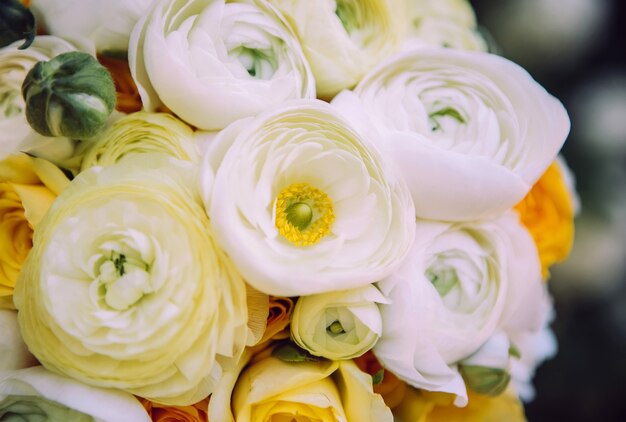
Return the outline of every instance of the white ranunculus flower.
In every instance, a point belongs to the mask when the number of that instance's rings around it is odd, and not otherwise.
[[[316,356],[321,356],[332,360],[349,359],[360,356],[372,348],[382,333],[382,320],[377,303],[390,303],[373,284],[362,287],[350,290],[329,292],[317,295],[305,296],[298,299],[291,318],[291,336],[298,345]]]
[[[413,25],[403,45],[402,50],[409,50],[417,48],[439,47],[475,51],[488,51],[488,46],[485,40],[479,32],[474,28],[469,28],[449,20],[445,19],[430,17],[423,17],[418,24]]]
[[[484,40],[476,30],[476,18],[471,5],[467,0],[405,0],[407,11],[406,15],[409,22],[409,30],[403,48],[407,49],[417,47],[443,47],[468,50],[486,51],[487,46]]]
[[[503,58],[485,53],[460,51],[448,49],[422,49],[402,54],[383,64],[367,76],[353,92],[346,91],[332,101],[360,130],[379,133],[372,138],[377,140],[381,149],[391,156],[410,187],[418,216],[442,220],[468,220],[495,216],[511,208],[522,199],[555,158],[569,131],[569,119],[561,103],[550,95],[519,66]]]
[[[35,365],[37,364],[35,359],[29,352],[21,336],[17,320],[17,311],[1,309],[0,312],[0,371],[20,369]]]
[[[138,400],[130,394],[119,391],[88,386],[69,378],[63,377],[48,371],[40,366],[31,368],[13,371],[0,372],[0,420],[30,421],[115,422],[122,420],[130,422],[150,422],[149,416]]]
[[[458,223],[418,221],[414,247],[399,271],[378,284],[383,293],[391,300],[391,305],[380,305],[383,321],[383,334],[374,348],[374,352],[385,368],[415,387],[433,391],[452,393],[457,396],[455,403],[462,406],[467,403],[466,389],[456,364],[474,353],[499,330],[535,329],[541,323],[535,311],[538,305],[536,299],[542,288],[539,258],[533,240],[519,222],[517,215],[511,212],[493,221]]]
[[[294,27],[313,70],[317,86],[318,98],[330,99],[341,90],[355,86],[366,73],[384,59],[398,50],[405,35],[407,25],[406,21],[404,0],[328,0],[310,1],[288,0],[269,0],[272,4],[276,5]]]
[[[32,251],[22,269],[14,295],[22,335],[31,352],[49,369],[72,377],[91,385],[121,389],[163,404],[189,405],[205,398],[220,380],[224,365],[232,365],[247,342],[247,313],[245,284],[230,261],[214,241],[211,226],[197,191],[197,171],[193,164],[154,154],[140,160],[127,159],[109,167],[95,167],[79,174],[55,201],[35,232]]]
[[[89,43],[89,48],[100,52],[107,51],[128,51],[129,38],[135,24],[146,12],[153,0],[32,0],[30,6],[37,19],[50,34],[63,38],[80,40]]]
[[[63,39],[51,36],[37,36],[31,46],[24,50],[17,49],[24,41],[19,41],[0,49],[0,160],[10,155],[21,151],[30,152],[37,155],[43,155],[54,160],[66,159],[73,151],[73,143],[65,138],[51,138],[40,135],[31,128],[26,119],[25,112],[25,102],[22,95],[22,84],[27,74],[38,61],[47,61],[59,54],[75,50],[75,47]]]
[[[554,310],[546,287],[539,296],[535,298],[538,304],[536,312],[542,322],[538,329],[530,330],[525,330],[519,329],[513,330],[509,330],[508,335],[512,344],[518,352],[519,356],[511,358],[510,367],[511,381],[521,399],[525,401],[532,401],[535,395],[535,391],[532,383],[532,379],[538,366],[544,361],[554,356],[557,351],[557,343],[556,338],[549,326],[554,317]]]
[[[476,25],[476,17],[473,8],[468,0],[405,0],[407,14],[413,22],[419,20],[425,17],[433,17],[439,19],[446,20],[452,23],[460,25],[467,28],[474,28]],[[417,22],[412,23],[417,24]]]
[[[235,263],[247,282],[262,292],[283,296],[294,296],[348,289],[366,285],[386,277],[397,267],[408,252],[414,236],[415,224],[413,207],[408,189],[366,139],[358,134],[326,103],[316,100],[301,100],[232,125],[217,136],[206,154],[202,171],[203,195],[219,241]]]
[[[186,2],[170,0],[158,0],[135,28],[131,37],[129,56],[132,75],[138,87],[145,108],[152,112],[162,103],[182,119],[199,128],[209,130],[222,129],[235,120],[254,115],[290,99],[301,98],[315,98],[315,82],[299,43],[282,16],[264,0],[193,0]]]

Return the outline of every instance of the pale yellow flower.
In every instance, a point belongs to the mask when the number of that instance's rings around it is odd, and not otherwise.
[[[14,299],[24,340],[30,350],[45,367],[92,385],[120,389],[164,404],[189,405],[207,397],[220,381],[224,367],[234,365],[247,341],[247,313],[245,284],[230,261],[213,240],[211,226],[195,188],[195,167],[190,163],[147,153],[142,160],[125,160],[111,167],[97,167],[81,173],[55,202],[35,233],[32,250],[17,283]]]

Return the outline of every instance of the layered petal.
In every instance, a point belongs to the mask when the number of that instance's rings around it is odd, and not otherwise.
[[[219,241],[231,257],[246,280],[258,290],[274,295],[293,296],[348,289],[369,284],[390,274],[400,263],[409,250],[414,234],[414,215],[408,190],[365,137],[358,135],[326,102],[302,100],[263,114],[253,119],[238,122],[220,133],[211,144],[203,162],[202,179],[206,208],[214,224]]]
[[[541,281],[539,260],[532,240],[513,212],[493,221],[454,224],[419,221],[414,247],[402,269],[378,285],[391,301],[392,305],[380,305],[383,321],[383,334],[374,349],[383,366],[408,383],[418,388],[456,394],[455,404],[462,406],[468,402],[465,385],[457,367],[458,362],[471,356],[498,331],[535,330],[540,327],[541,319],[537,298],[541,296],[543,287]]]
[[[294,35],[282,16],[264,0],[242,0],[226,2],[222,0],[195,0],[187,2],[171,0],[158,0],[134,29],[131,39],[129,57],[131,71],[140,92],[145,110],[152,111],[163,104],[185,121],[199,128],[210,130],[222,129],[235,120],[257,114],[269,107],[278,105],[291,98],[315,98],[315,84],[308,64]]]
[[[549,94],[520,67],[503,58],[485,53],[456,51],[449,49],[426,50],[420,49],[399,55],[375,69],[351,92],[343,93],[332,102],[361,130],[377,134],[373,137],[384,152],[393,158],[410,187],[418,216],[442,220],[468,220],[496,216],[511,208],[522,199],[555,158],[569,132],[569,119],[561,103]]]
[[[245,285],[229,260],[216,245],[209,221],[201,206],[195,184],[196,173],[189,163],[154,154],[140,161],[126,160],[108,168],[97,167],[80,174],[55,202],[35,233],[33,249],[18,281],[15,302],[24,339],[30,350],[45,367],[92,385],[122,389],[164,404],[188,405],[205,398],[220,380],[223,367],[238,358],[247,340],[247,314]]]

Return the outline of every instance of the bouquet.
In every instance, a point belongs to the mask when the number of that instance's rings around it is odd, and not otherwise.
[[[552,303],[546,287],[550,266],[566,258],[571,247],[576,198],[568,168],[558,154],[569,132],[566,110],[518,65],[491,53],[477,29],[473,10],[466,0],[57,0],[3,1],[0,8],[0,317],[0,419],[75,421],[356,421],[525,420],[522,402],[533,398],[532,376],[538,364],[555,353]]]

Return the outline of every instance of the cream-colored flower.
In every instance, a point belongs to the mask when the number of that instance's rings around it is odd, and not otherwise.
[[[382,320],[377,303],[390,303],[382,295],[378,289],[371,284],[363,287],[351,290],[330,292],[317,295],[305,296],[298,299],[291,321],[291,334],[294,341],[301,347],[307,350],[312,354],[334,360],[349,359],[360,356],[372,348],[382,333]]]
[[[406,28],[404,6],[404,0],[332,0],[310,1],[286,0],[269,0],[285,15],[296,31],[315,76],[318,98],[330,99],[342,89],[351,88],[359,82],[364,75],[381,61],[398,50],[405,34]]]
[[[194,139],[194,134],[190,127],[170,114],[138,112],[122,117],[94,139],[85,144],[87,148],[82,159],[82,170],[95,166],[109,166],[130,155],[152,153],[157,152],[166,154],[178,159],[195,162],[199,161],[199,152]]]
[[[373,349],[383,366],[416,388],[456,394],[455,404],[462,406],[468,402],[465,385],[456,364],[471,356],[498,331],[537,330],[541,323],[539,298],[543,292],[539,261],[533,241],[514,213],[510,212],[494,221],[460,223],[418,222],[414,247],[402,268],[389,278],[378,284],[391,301],[391,305],[380,305],[383,322],[383,335]]]
[[[7,420],[54,422],[61,421],[84,422],[116,422],[122,420],[130,422],[150,422],[150,418],[138,400],[130,394],[114,390],[98,388],[82,384],[72,379],[61,376],[48,371],[40,366],[20,370],[0,372],[0,419]]]
[[[154,1],[153,6],[136,26],[131,37],[129,56],[131,71],[139,89],[145,109],[151,112],[163,104],[185,121],[199,128],[210,130],[222,129],[235,120],[254,115],[290,99],[315,97],[315,83],[307,62],[296,38],[282,16],[264,0],[193,0],[185,2],[170,0]]]
[[[347,289],[366,285],[384,278],[397,268],[409,250],[414,235],[415,219],[409,192],[365,137],[360,136],[326,103],[315,100],[300,100],[267,112],[253,119],[243,120],[222,131],[212,143],[205,157],[201,175],[207,209],[215,228],[218,240],[233,260],[246,281],[259,290],[274,295],[295,296]]]
[[[219,381],[223,366],[238,358],[247,340],[247,317],[245,285],[232,264],[215,243],[210,224],[196,191],[196,173],[192,164],[155,154],[138,160],[129,159],[109,167],[96,167],[80,174],[57,199],[35,233],[32,250],[19,278],[14,297],[23,337],[30,350],[45,367],[92,385],[121,389],[157,402],[179,405],[192,404],[207,396]]]
[[[51,36],[37,36],[31,46],[24,50],[17,49],[23,42],[19,41],[0,49],[0,160],[11,154],[28,151],[54,159],[63,159],[69,157],[73,152],[73,144],[68,138],[51,138],[45,137],[32,130],[25,117],[25,104],[21,90],[22,84],[28,72],[39,61],[47,61],[59,54],[75,50],[75,47],[63,39]]]
[[[77,39],[99,52],[108,51],[116,51],[125,52],[128,48],[130,34],[137,21],[144,15],[153,0],[109,0],[105,1],[95,0],[31,0],[31,8],[40,23],[49,34],[68,39]]]
[[[241,374],[235,387],[232,404],[236,422],[259,422],[271,420],[289,420],[334,422],[363,421],[380,422],[393,420],[391,412],[385,405],[381,397],[372,391],[372,378],[359,370],[353,361],[330,361],[287,363],[273,357],[269,357],[253,364]]]
[[[555,158],[569,131],[569,119],[562,104],[550,95],[519,66],[501,57],[479,52],[468,52],[449,49],[418,49],[399,55],[375,69],[357,87],[354,93],[346,91],[332,101],[361,131],[372,133],[380,148],[391,157],[410,186],[418,217],[450,221],[463,221],[497,216],[510,209],[523,198]]]
[[[471,5],[468,0],[405,0],[406,6],[406,16],[409,23],[409,30],[403,48],[408,49],[418,47],[441,47],[468,50],[486,51],[487,46],[484,40],[476,30],[476,18]]]

